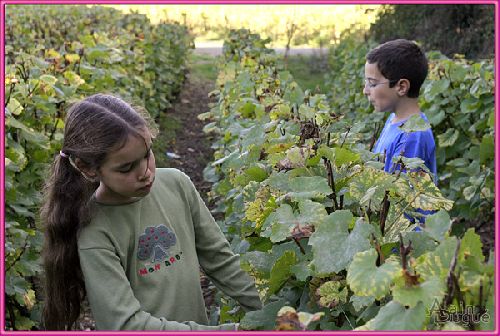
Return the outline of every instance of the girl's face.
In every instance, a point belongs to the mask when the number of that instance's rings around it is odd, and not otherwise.
[[[98,170],[97,174],[100,180],[100,184],[97,190],[96,195],[97,200],[103,203],[116,204],[128,203],[145,196],[149,193],[153,184],[155,177],[155,158],[151,148],[152,144],[152,139],[149,131],[141,131],[141,136],[130,135],[124,146],[117,151],[109,153],[104,162]]]
[[[376,112],[394,112],[399,101],[399,97],[397,93],[397,85],[391,88],[389,86],[389,80],[382,75],[379,70],[376,63],[372,64],[367,62],[365,65],[365,84],[363,92],[367,97],[369,101],[374,107]]]

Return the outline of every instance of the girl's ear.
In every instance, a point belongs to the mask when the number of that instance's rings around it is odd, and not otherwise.
[[[410,88],[410,83],[408,79],[400,79],[397,85],[397,92],[400,97],[406,96]]]
[[[98,182],[99,180],[98,174],[96,169],[88,167],[89,166],[80,159],[81,158],[77,158],[74,160],[70,159],[70,161],[74,168],[78,170],[82,175],[84,178],[91,182]]]

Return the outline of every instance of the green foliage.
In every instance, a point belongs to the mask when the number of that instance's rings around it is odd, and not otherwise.
[[[424,230],[429,233],[429,236],[438,241],[442,241],[444,239],[445,235],[449,230],[451,226],[451,221],[449,216],[447,212],[442,210],[438,212],[429,216],[426,220],[426,224]]]
[[[482,222],[493,222],[494,212],[493,208],[494,180],[494,151],[491,140],[494,136],[494,70],[492,62],[487,60],[478,63],[462,60],[439,59],[431,61],[430,73],[421,97],[421,108],[428,116],[434,132],[437,136],[438,147],[436,153],[438,166],[439,184],[447,197],[456,201],[452,214],[469,219],[477,218],[481,214]],[[443,80],[449,81],[449,88],[434,95],[433,91],[434,83]]]
[[[455,54],[462,54],[469,58],[491,58],[494,54],[494,39],[495,9],[492,4],[461,4],[439,5],[435,4],[423,5],[408,5],[384,5],[379,11],[377,19],[370,27],[370,33],[377,41],[386,41],[398,38],[403,38],[421,41],[425,49],[437,49],[451,57]]]
[[[210,194],[215,199],[218,211],[224,214],[221,224],[226,230],[234,250],[242,255],[243,267],[254,276],[265,305],[262,311],[248,313],[241,322],[245,329],[303,330],[305,326],[298,321],[299,312],[313,313],[323,312],[318,321],[310,321],[306,330],[341,330],[348,329],[371,330],[440,330],[444,325],[432,310],[436,303],[444,312],[464,304],[481,309],[490,306],[486,298],[492,296],[493,273],[484,259],[473,257],[483,247],[475,231],[469,231],[463,239],[450,234],[454,201],[445,198],[429,176],[411,172],[388,174],[381,169],[374,154],[368,148],[374,121],[383,117],[357,110],[361,101],[362,68],[350,69],[357,74],[351,84],[343,74],[336,77],[347,85],[334,94],[344,99],[328,101],[325,95],[302,91],[289,73],[283,70],[280,59],[263,48],[257,37],[246,31],[234,32],[241,39],[249,38],[249,42],[237,41],[243,49],[226,54],[227,58],[221,61],[217,91],[218,103],[202,117],[211,121],[204,130],[214,136],[214,160],[204,172],[214,184]],[[429,224],[421,233],[412,231],[414,227],[403,215],[417,208],[439,210],[428,218]],[[409,168],[422,166],[421,160],[400,158]],[[409,122],[408,132],[429,126]],[[346,48],[338,57],[356,54],[353,49]],[[480,329],[487,326],[476,325],[466,327]],[[355,48],[354,40],[349,40],[350,48]],[[477,300],[479,289],[483,299]],[[359,86],[349,94],[355,83]]]
[[[263,53],[271,53],[272,51],[264,46],[271,41],[270,39],[262,40],[258,34],[252,34],[248,29],[241,29],[239,30],[231,30],[224,42],[222,51],[224,59],[231,61],[240,61],[245,56],[255,57]]]
[[[423,328],[425,317],[425,311],[422,304],[420,302],[416,307],[408,308],[394,301],[392,301],[382,307],[376,317],[371,320],[364,326],[358,328],[355,330],[419,330]]]
[[[6,244],[5,248],[7,329],[27,330],[38,328],[40,321],[40,302],[43,298],[38,286],[41,269],[40,254],[43,239],[37,213],[41,202],[41,190],[51,161],[60,148],[63,133],[65,113],[70,104],[92,93],[110,92],[147,109],[153,118],[170,105],[184,78],[184,62],[192,41],[184,27],[164,24],[153,26],[145,16],[136,14],[124,15],[110,8],[77,6],[54,6],[10,5],[7,9],[6,22],[5,143]]]

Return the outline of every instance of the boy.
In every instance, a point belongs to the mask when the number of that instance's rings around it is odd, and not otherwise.
[[[397,39],[380,45],[369,52],[366,57],[367,61],[365,65],[365,84],[363,92],[377,112],[392,112],[387,120],[379,138],[376,143],[373,152],[378,153],[385,153],[385,162],[384,171],[393,172],[396,168],[396,164],[392,158],[400,155],[410,158],[418,157],[422,159],[429,170],[435,183],[437,182],[437,171],[435,153],[435,142],[431,129],[406,133],[399,127],[413,115],[418,115],[428,123],[428,120],[424,113],[420,111],[418,100],[419,92],[428,72],[428,62],[422,50],[413,42],[403,39]],[[419,213],[428,214],[433,212],[418,210]]]
[[[395,165],[391,158],[403,154],[406,158],[418,157],[424,160],[425,164],[432,174],[435,182],[437,175],[434,138],[431,130],[405,133],[400,127],[407,119],[416,114],[420,115],[424,120],[428,122],[427,116],[419,110],[418,99],[420,88],[428,73],[428,63],[424,54],[416,44],[407,40],[399,39],[384,43],[370,51],[367,55],[367,61],[365,65],[365,86],[363,91],[377,112],[392,112],[387,120],[379,138],[374,148],[374,152],[386,154],[384,170],[388,172],[394,171]]]

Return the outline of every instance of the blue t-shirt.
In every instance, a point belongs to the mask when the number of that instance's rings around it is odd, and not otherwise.
[[[395,117],[395,113],[391,113],[385,124],[380,136],[375,145],[373,152],[378,153],[385,153],[385,160],[384,171],[392,173],[397,167],[393,161],[393,157],[401,155],[408,158],[419,158],[423,160],[426,166],[432,174],[433,181],[437,184],[437,167],[435,153],[435,143],[432,131],[430,129],[408,133],[404,132],[400,127],[406,120],[403,120],[392,124],[392,121]],[[430,215],[436,211],[428,211],[420,209],[415,210],[424,215]],[[428,123],[428,120],[424,113],[420,112],[420,116]],[[414,223],[414,219],[405,213],[405,217]],[[419,223],[425,223],[425,217],[419,219]]]
[[[392,161],[392,157],[402,155],[408,158],[414,158],[418,157],[424,161],[426,166],[433,175],[432,177],[435,183],[437,182],[437,169],[435,153],[435,143],[431,128],[424,131],[419,131],[408,133],[404,132],[400,127],[406,120],[401,121],[394,123],[391,122],[396,116],[392,112],[387,120],[379,138],[377,141],[373,150],[376,153],[386,153],[384,170],[387,172],[393,172],[397,165]],[[420,112],[420,116],[428,123],[428,120],[424,113]]]

